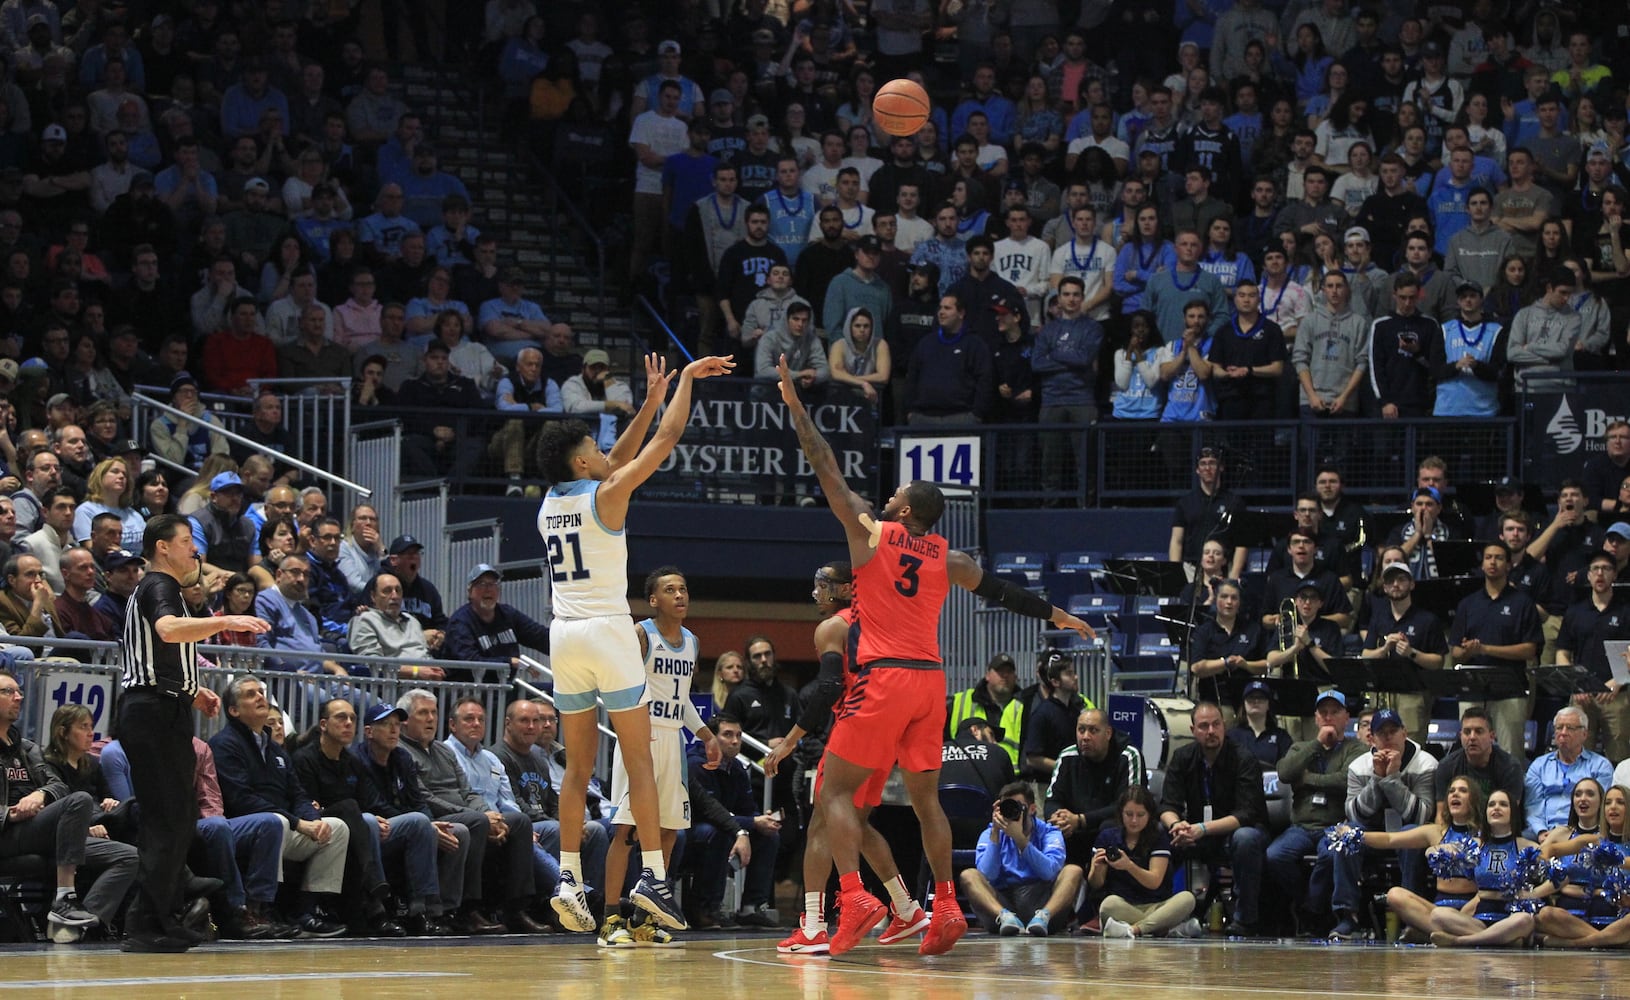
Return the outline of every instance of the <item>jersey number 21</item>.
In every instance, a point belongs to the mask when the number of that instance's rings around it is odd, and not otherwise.
[[[549,535],[546,543],[551,569],[551,578],[554,583],[562,583],[569,579],[574,581],[587,580],[590,576],[590,571],[583,566],[580,541],[578,533],[574,532],[563,535]],[[568,546],[570,550],[571,570],[566,567]]]

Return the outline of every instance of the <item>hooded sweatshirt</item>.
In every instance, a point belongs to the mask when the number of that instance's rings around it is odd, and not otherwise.
[[[767,286],[758,292],[744,314],[741,324],[744,341],[776,331],[784,331],[786,310],[794,302],[809,303],[790,286],[783,292],[778,292]],[[813,328],[814,320],[813,314],[810,322]]]
[[[1350,308],[1336,314],[1321,297],[1307,318],[1299,325],[1291,359],[1298,381],[1302,372],[1308,372],[1315,389],[1321,397],[1337,395],[1344,390],[1354,371],[1368,371],[1370,324]],[[1303,389],[1300,395],[1302,405],[1311,405]]]
[[[1518,312],[1513,321],[1507,344],[1506,360],[1515,370],[1520,384],[1524,378],[1540,372],[1571,371],[1573,367],[1573,347],[1581,331],[1581,316],[1570,307],[1554,309],[1542,298]]]

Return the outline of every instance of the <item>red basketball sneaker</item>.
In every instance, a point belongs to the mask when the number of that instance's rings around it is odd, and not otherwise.
[[[887,913],[886,905],[865,890],[840,893],[838,903],[840,911],[837,929],[829,938],[829,954],[835,956],[843,954],[858,944]]]
[[[779,954],[827,955],[829,950],[829,940],[827,932],[823,930],[812,937],[808,936],[801,925],[776,946]]]
[[[967,923],[962,914],[956,911],[954,905],[948,909],[942,909],[937,906],[919,948],[919,954],[925,956],[942,954],[951,950],[955,944],[967,931]]]
[[[886,945],[893,944],[921,933],[930,923],[930,914],[920,906],[914,906],[912,913],[904,918],[897,915],[892,917],[879,939],[879,943]]]

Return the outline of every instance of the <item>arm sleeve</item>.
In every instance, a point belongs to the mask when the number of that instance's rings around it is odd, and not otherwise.
[[[812,697],[804,706],[797,725],[807,733],[821,731],[825,726],[833,706],[841,694],[844,666],[842,653],[826,652],[820,656],[820,667]]]

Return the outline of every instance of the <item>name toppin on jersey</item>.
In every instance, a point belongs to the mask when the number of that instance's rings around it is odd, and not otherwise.
[[[647,676],[647,693],[653,727],[677,730],[687,726],[687,716],[696,719],[696,712],[690,701],[690,690],[699,655],[699,641],[689,629],[682,629],[682,643],[677,649],[668,643],[652,618],[637,623],[645,633],[647,650],[644,662]]]
[[[608,529],[600,520],[596,506],[599,483],[592,480],[579,480],[551,486],[540,508],[537,522],[550,565],[552,607],[554,618],[573,620],[625,615],[629,612],[627,597],[627,553],[625,532]]]

